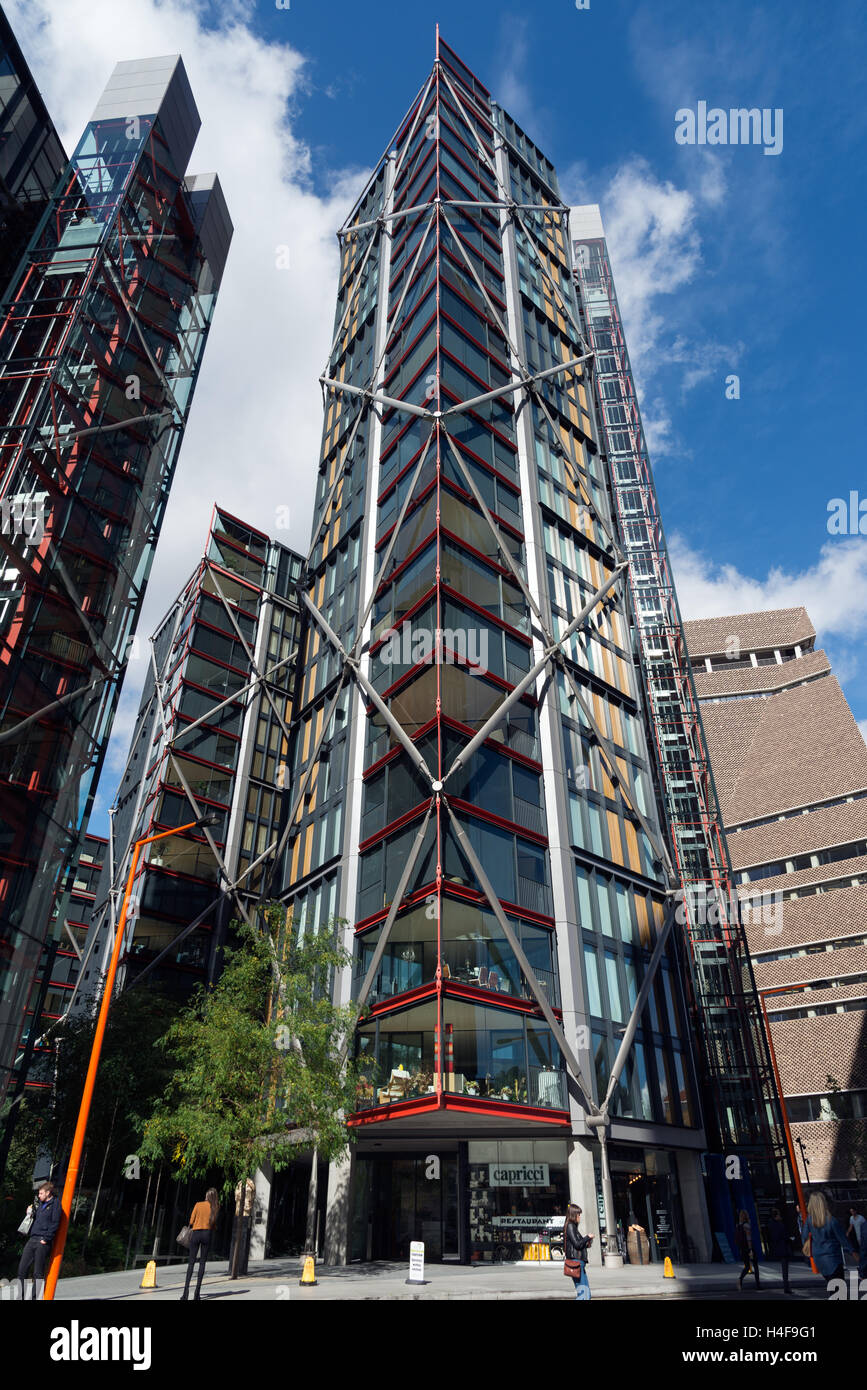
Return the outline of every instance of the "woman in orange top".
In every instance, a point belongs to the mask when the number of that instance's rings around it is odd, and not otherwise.
[[[219,1207],[217,1189],[211,1188],[206,1192],[205,1200],[195,1204],[189,1222],[191,1229],[188,1264],[184,1291],[181,1296],[182,1301],[187,1299],[192,1274],[197,1255],[200,1261],[194,1299],[200,1300],[200,1290],[212,1233],[216,1224]]]

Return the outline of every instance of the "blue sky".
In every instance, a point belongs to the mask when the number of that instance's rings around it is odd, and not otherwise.
[[[659,495],[686,617],[804,603],[840,676],[856,717],[867,728],[867,674],[862,653],[867,621],[867,535],[831,536],[827,530],[829,500],[867,491],[862,431],[864,150],[867,121],[867,20],[855,0],[704,6],[623,0],[518,4],[290,2],[181,5],[173,0],[63,0],[7,0],[7,12],[69,148],[117,59],[180,50],[204,120],[191,168],[220,170],[237,231],[139,633],[149,634],[196,561],[214,499],[272,533],[277,506],[292,502],[288,543],[306,550],[321,419],[317,379],[327,352],[335,292],[336,229],[433,62],[435,26],[558,167],[565,201],[601,203],[638,380]],[[761,147],[678,145],[674,113],[702,101],[709,106],[783,109],[782,153],[766,156]],[[132,663],[93,828],[100,831],[120,772],[143,670]],[[289,274],[274,270],[274,246],[286,243],[292,252]],[[740,399],[726,400],[725,381],[732,372],[740,378]]]

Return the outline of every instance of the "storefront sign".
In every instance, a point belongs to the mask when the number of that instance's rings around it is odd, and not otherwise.
[[[549,1165],[545,1163],[521,1163],[501,1164],[489,1164],[489,1187],[502,1187],[549,1186]]]
[[[550,1218],[537,1215],[497,1215],[492,1218],[492,1225],[496,1227],[532,1230],[536,1232],[550,1231],[562,1234],[565,1218],[561,1217]]]

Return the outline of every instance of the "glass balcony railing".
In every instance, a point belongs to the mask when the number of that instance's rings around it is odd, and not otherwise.
[[[554,1038],[543,1020],[485,1003],[446,997],[441,1007],[432,998],[365,1020],[358,1029],[359,1109],[384,1106],[435,1094],[439,1068],[443,1093],[522,1106],[562,1108],[567,1104],[563,1069]]]
[[[513,1067],[499,1073],[453,1070],[442,1073],[442,1089],[444,1093],[506,1104],[567,1110],[568,1104],[564,1074],[556,1069],[539,1066]],[[363,1071],[359,1081],[356,1108],[361,1111],[436,1095],[435,1074],[432,1067],[423,1065],[413,1070],[399,1066],[383,1072],[372,1066]]]
[[[475,987],[508,999],[531,1001],[532,994],[512,948],[489,909],[444,898],[440,923],[428,915],[429,904],[414,908],[397,919],[378,967],[369,1001],[373,1005],[434,983],[439,964],[445,983]],[[545,928],[513,918],[511,925],[549,1003],[559,1005],[553,934]],[[356,998],[379,941],[380,931],[375,929],[359,938],[354,971],[354,993]]]

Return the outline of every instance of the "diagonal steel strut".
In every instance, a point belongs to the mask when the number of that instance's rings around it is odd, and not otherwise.
[[[528,983],[536,1001],[547,1022],[579,1088],[583,1104],[590,1113],[599,1114],[599,1108],[592,1099],[592,1090],[581,1072],[580,1065],[516,935],[486,873],[448,799],[444,795],[440,797],[450,817],[450,821],[460,845],[509,944]]]
[[[387,916],[381,928],[381,934],[357,998],[356,1003],[360,1012],[363,1008],[378,971],[385,949],[417,861],[421,853],[425,835],[435,803],[436,798],[432,797],[422,820],[394,893]]]
[[[626,567],[626,561],[617,566],[607,581],[591,597],[558,639],[552,639],[540,658],[496,709],[482,727],[468,742],[455,759],[449,771],[443,779],[444,782],[467,761],[500,722],[504,716],[516,703],[542,672],[565,640],[585,621],[595,606],[602,601],[620,578]]]
[[[409,755],[412,762],[423,775],[432,783],[434,779],[419,748],[414,744],[360,667],[359,659],[348,653],[324,617],[307,594],[301,594],[302,600],[344,662],[351,670],[355,678]]]

